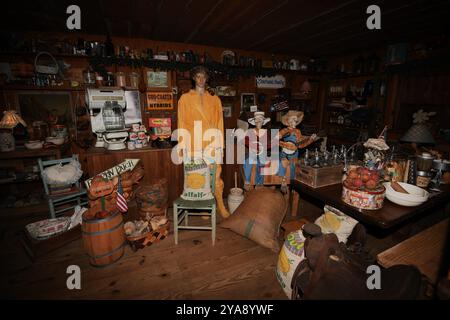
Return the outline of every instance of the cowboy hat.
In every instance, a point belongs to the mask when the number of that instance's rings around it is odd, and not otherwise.
[[[305,114],[301,111],[289,110],[286,114],[282,116],[281,121],[284,125],[289,126],[288,121],[288,119],[292,116],[296,116],[297,118],[296,126],[302,122],[304,115]]]
[[[265,117],[265,113],[261,111],[257,111],[255,112],[254,113],[254,117],[248,119],[248,122],[253,125],[257,125],[255,123],[255,119],[258,118],[262,118],[263,120],[263,125],[267,124],[271,119],[267,117]]]

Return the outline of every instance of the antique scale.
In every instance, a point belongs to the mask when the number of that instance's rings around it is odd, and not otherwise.
[[[128,136],[128,130],[125,126],[125,122],[124,111],[126,107],[125,91],[121,89],[99,89],[87,88],[86,101],[89,108],[90,114],[92,131],[96,134],[97,138],[95,147],[103,147],[109,150],[120,150],[126,148],[125,142]]]

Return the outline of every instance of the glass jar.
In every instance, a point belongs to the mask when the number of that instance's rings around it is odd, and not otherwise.
[[[90,85],[94,85],[95,83],[95,73],[89,69],[87,69],[83,72],[83,76],[84,84],[89,86]]]
[[[105,85],[108,86],[114,86],[114,74],[112,72],[108,72],[106,76]]]
[[[119,87],[126,87],[126,78],[124,73],[122,72],[117,72],[116,75],[116,85]]]
[[[46,122],[42,121],[35,121],[32,123],[33,131],[32,140],[45,141],[46,137],[48,137],[49,133],[49,130],[48,125]]]
[[[139,87],[140,77],[138,73],[134,72],[133,72],[129,75],[130,79],[130,86],[133,88],[137,88]]]
[[[103,77],[99,74],[97,72],[96,77],[96,82],[95,82],[97,87],[102,87],[103,85]]]
[[[51,134],[54,137],[60,138],[64,138],[64,139],[68,137],[68,131],[66,126],[65,125],[57,124],[52,127]]]
[[[124,114],[121,106],[115,101],[111,102],[107,101],[102,111],[102,115],[106,131],[124,130],[125,124]]]

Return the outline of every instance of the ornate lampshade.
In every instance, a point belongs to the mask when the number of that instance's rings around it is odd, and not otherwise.
[[[5,111],[2,119],[0,122],[0,129],[8,129],[6,130],[0,130],[0,152],[4,152],[13,151],[15,148],[15,141],[14,137],[12,133],[12,129],[20,123],[26,128],[26,122],[19,116],[15,110],[9,110]]]
[[[4,114],[2,119],[0,122],[0,128],[3,129],[12,129],[20,123],[25,127],[27,126],[24,120],[17,113],[17,111],[13,110],[8,110],[3,112]]]
[[[410,127],[406,133],[401,137],[400,141],[405,142],[407,142],[419,144],[432,144],[436,143],[430,131],[426,125],[424,124],[414,124],[414,125]]]

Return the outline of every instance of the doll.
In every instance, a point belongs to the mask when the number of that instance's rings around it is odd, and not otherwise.
[[[299,129],[295,128],[302,122],[304,116],[304,112],[291,110],[282,117],[282,123],[288,127],[279,131],[280,146],[282,149],[280,153],[280,163],[278,175],[282,177],[281,190],[286,193],[287,189],[286,175],[288,164],[290,167],[290,179],[295,179],[295,165],[298,158],[298,149],[307,147],[317,139],[316,133],[308,137],[304,137]]]
[[[259,186],[264,184],[264,178],[261,174],[261,170],[266,163],[267,158],[266,156],[267,154],[262,143],[259,141],[264,141],[265,138],[266,143],[268,143],[267,134],[267,129],[261,128],[271,120],[265,117],[264,112],[260,111],[256,111],[253,118],[251,118],[247,121],[251,124],[255,126],[255,128],[249,129],[247,132],[247,136],[245,142],[246,146],[248,147],[249,153],[245,160],[243,165],[245,177],[244,189],[247,191],[250,189],[250,181],[251,177],[252,167],[256,159],[256,164],[255,185]]]

